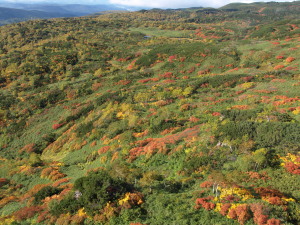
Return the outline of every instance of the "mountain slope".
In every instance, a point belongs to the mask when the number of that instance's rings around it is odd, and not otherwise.
[[[124,14],[120,13],[89,17],[29,21],[0,27],[0,223],[65,224],[185,224],[296,224],[300,223],[299,210],[299,176],[300,110],[299,106],[300,22],[295,16],[298,9],[287,15],[279,15],[280,20],[270,22],[269,17],[261,17],[257,20],[250,21],[246,11],[237,15],[233,10],[226,11],[194,8],[177,10],[146,10]]]

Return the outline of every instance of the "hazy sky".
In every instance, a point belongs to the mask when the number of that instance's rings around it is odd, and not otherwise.
[[[239,0],[241,1],[235,0],[185,0],[187,1],[179,0],[123,0],[80,0],[24,0],[0,0],[0,3],[8,2],[13,3],[37,3],[41,2],[54,3],[59,3],[94,4],[109,4],[109,3],[113,4],[144,7],[159,8],[169,8],[202,7],[220,7],[229,3],[236,2],[241,2],[246,3],[257,2],[261,0],[252,1],[250,0]],[[276,2],[286,2],[289,0],[279,0]],[[264,2],[272,1],[268,0]]]

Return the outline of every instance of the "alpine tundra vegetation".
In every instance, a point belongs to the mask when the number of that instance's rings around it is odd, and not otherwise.
[[[220,8],[155,9],[133,12],[113,13],[76,18],[62,18],[33,20],[0,26],[0,224],[49,224],[63,225],[67,224],[174,225],[228,225],[232,224],[259,225],[300,224],[300,44],[300,1],[285,3],[271,3],[230,4]]]

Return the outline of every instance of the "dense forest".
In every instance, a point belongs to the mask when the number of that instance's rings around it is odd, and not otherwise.
[[[64,18],[45,20],[32,20],[0,27],[0,224],[27,225],[31,224],[60,225],[70,224],[187,225],[211,224],[220,225],[230,224],[261,225],[300,224],[300,65],[300,1],[289,3],[275,3],[230,4],[219,9],[207,8],[196,8],[169,10],[154,9],[123,13],[115,13],[77,18]]]

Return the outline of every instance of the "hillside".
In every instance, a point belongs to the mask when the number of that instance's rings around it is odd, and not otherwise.
[[[0,224],[128,224],[132,225],[155,224],[226,224],[291,225],[300,223],[300,145],[300,66],[300,27],[299,2],[289,3],[252,3],[245,11],[245,4],[231,4],[220,9],[200,8],[169,10],[158,9],[76,18],[59,18],[48,20],[34,20],[0,27]],[[282,9],[282,13],[274,13],[275,8]]]

